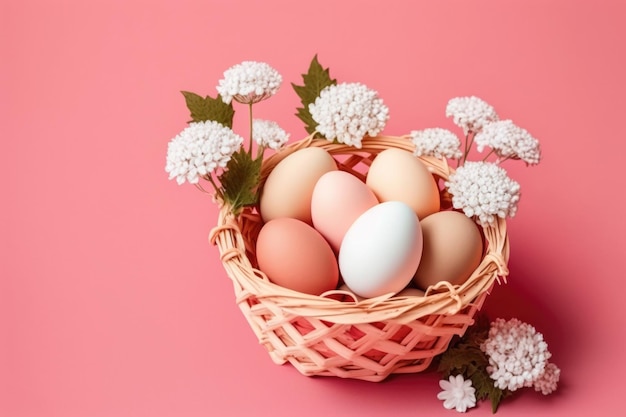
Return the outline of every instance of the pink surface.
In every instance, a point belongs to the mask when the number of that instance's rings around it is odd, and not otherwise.
[[[546,398],[529,390],[502,403],[499,416],[621,415],[623,397],[625,308],[623,299],[625,224],[621,197],[624,175],[625,42],[624,2],[520,1],[435,2],[409,1],[201,1],[3,1],[0,10],[0,125],[2,129],[0,281],[0,417],[241,416],[245,415],[308,416],[454,415],[435,398],[438,389],[436,374],[404,375],[379,384],[336,379],[303,377],[290,366],[275,366],[255,338],[235,305],[231,284],[206,236],[216,219],[216,206],[192,186],[178,187],[164,172],[167,141],[183,128],[188,117],[180,89],[213,95],[223,70],[247,59],[267,61],[281,72],[286,81],[277,96],[257,107],[257,116],[276,120],[297,139],[305,133],[294,113],[299,101],[288,83],[298,82],[315,52],[339,81],[360,81],[378,90],[390,109],[389,135],[427,127],[453,127],[443,111],[451,97],[476,94],[494,105],[502,117],[511,117],[541,140],[545,160],[537,167],[507,164],[510,174],[523,185],[519,215],[509,222],[512,250],[509,284],[497,287],[485,306],[490,315],[528,320],[543,332],[563,376],[558,393]],[[470,415],[491,415],[488,403],[481,403]]]

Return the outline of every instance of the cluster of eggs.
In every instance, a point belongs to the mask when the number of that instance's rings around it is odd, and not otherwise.
[[[422,294],[428,287],[441,281],[447,281],[454,285],[462,284],[478,266],[483,256],[482,235],[475,222],[462,213],[451,210],[441,210],[439,189],[435,178],[421,161],[406,150],[391,148],[381,151],[373,160],[363,181],[355,175],[339,169],[336,160],[322,148],[310,147],[295,151],[279,162],[267,177],[260,198],[259,209],[263,222],[256,244],[256,255],[259,268],[273,283],[300,292],[317,295],[339,288],[348,290],[359,297],[369,298],[391,293]]]

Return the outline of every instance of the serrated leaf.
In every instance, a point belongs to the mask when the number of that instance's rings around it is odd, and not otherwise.
[[[503,390],[495,386],[493,380],[489,375],[484,367],[479,369],[470,376],[473,385],[476,391],[475,394],[477,400],[488,399],[490,400],[492,408],[492,413],[496,413],[499,405],[503,399],[511,395],[511,391],[507,390]]]
[[[233,214],[237,215],[243,207],[250,206],[256,204],[258,196],[257,190],[260,176],[260,171],[262,160],[262,155],[254,159],[246,152],[241,150],[232,156],[225,169],[222,173],[219,178],[224,197],[225,202],[232,207]]]
[[[220,95],[215,98],[209,96],[203,97],[194,93],[186,91],[181,91],[185,98],[186,104],[190,112],[191,118],[191,122],[198,122],[210,120],[220,123],[225,126],[232,128],[234,113],[232,102],[228,104],[224,103]]]
[[[297,108],[297,112],[296,115],[304,122],[307,133],[312,134],[315,130],[318,124],[316,123],[308,109],[302,108]]]
[[[293,88],[301,100],[302,107],[297,108],[296,116],[304,122],[306,131],[310,134],[315,131],[317,124],[313,119],[308,109],[310,104],[315,102],[321,91],[325,88],[331,85],[336,85],[336,80],[331,78],[328,68],[323,68],[315,55],[311,62],[307,74],[302,74],[303,82],[302,86],[292,83]]]
[[[501,391],[494,386],[494,381],[490,377],[486,371],[486,367],[472,367],[471,373],[467,376],[472,380],[472,384],[476,390],[475,396],[477,400],[481,400],[487,398],[491,398],[492,391]]]
[[[448,349],[441,355],[438,367],[439,372],[442,372],[446,377],[454,373],[460,373],[467,374],[468,366],[472,365],[476,367],[482,366],[486,366],[487,360],[482,351],[477,347],[464,343],[460,343],[456,346]]]

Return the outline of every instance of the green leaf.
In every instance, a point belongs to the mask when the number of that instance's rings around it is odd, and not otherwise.
[[[246,206],[255,205],[258,199],[258,185],[260,177],[260,171],[262,160],[262,154],[254,160],[247,152],[240,150],[234,154],[219,178],[225,202],[231,206],[233,214],[238,215],[241,209]]]
[[[291,83],[296,93],[301,98],[302,107],[297,108],[296,116],[304,122],[306,131],[310,134],[314,132],[317,126],[310,113],[308,108],[310,104],[314,103],[322,90],[331,85],[336,85],[337,81],[331,78],[328,68],[323,68],[315,55],[311,62],[307,74],[302,74],[303,82],[302,86]]]
[[[186,104],[190,112],[192,118],[191,122],[198,122],[210,120],[220,123],[225,126],[232,128],[234,113],[232,102],[229,104],[224,103],[220,95],[215,98],[211,98],[210,96],[203,97],[191,92],[181,91],[185,98]]]
[[[444,374],[447,377],[453,374],[463,373],[466,377],[470,366],[477,367],[487,365],[487,360],[484,354],[479,348],[465,343],[459,343],[456,347],[450,348],[441,355],[438,371]]]
[[[494,382],[487,372],[485,367],[475,369],[477,370],[468,377],[472,380],[472,384],[476,390],[475,396],[477,400],[487,399],[488,398],[491,402],[493,414],[497,411],[499,405],[503,398],[510,395],[510,391],[495,387]]]

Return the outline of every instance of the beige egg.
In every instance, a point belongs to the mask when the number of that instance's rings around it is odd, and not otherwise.
[[[409,151],[395,148],[390,148],[379,153],[372,162],[367,175],[366,183],[373,191],[380,202],[393,201],[400,201],[411,207],[421,219],[440,210],[440,196],[436,181],[425,165]]]
[[[331,155],[321,148],[311,147],[298,150],[289,155],[279,162],[268,176],[262,190],[259,205],[260,214],[265,222],[282,217],[288,217],[298,219],[312,225],[311,212],[311,201],[314,187],[321,176],[328,172],[337,170],[337,164]]]
[[[481,262],[483,251],[483,242],[481,233],[476,223],[464,214],[456,211],[441,211],[428,216],[421,221],[423,241],[423,248],[421,261],[413,280],[417,287],[425,290],[430,286],[442,281],[447,281],[454,285],[460,285],[466,281]]]

